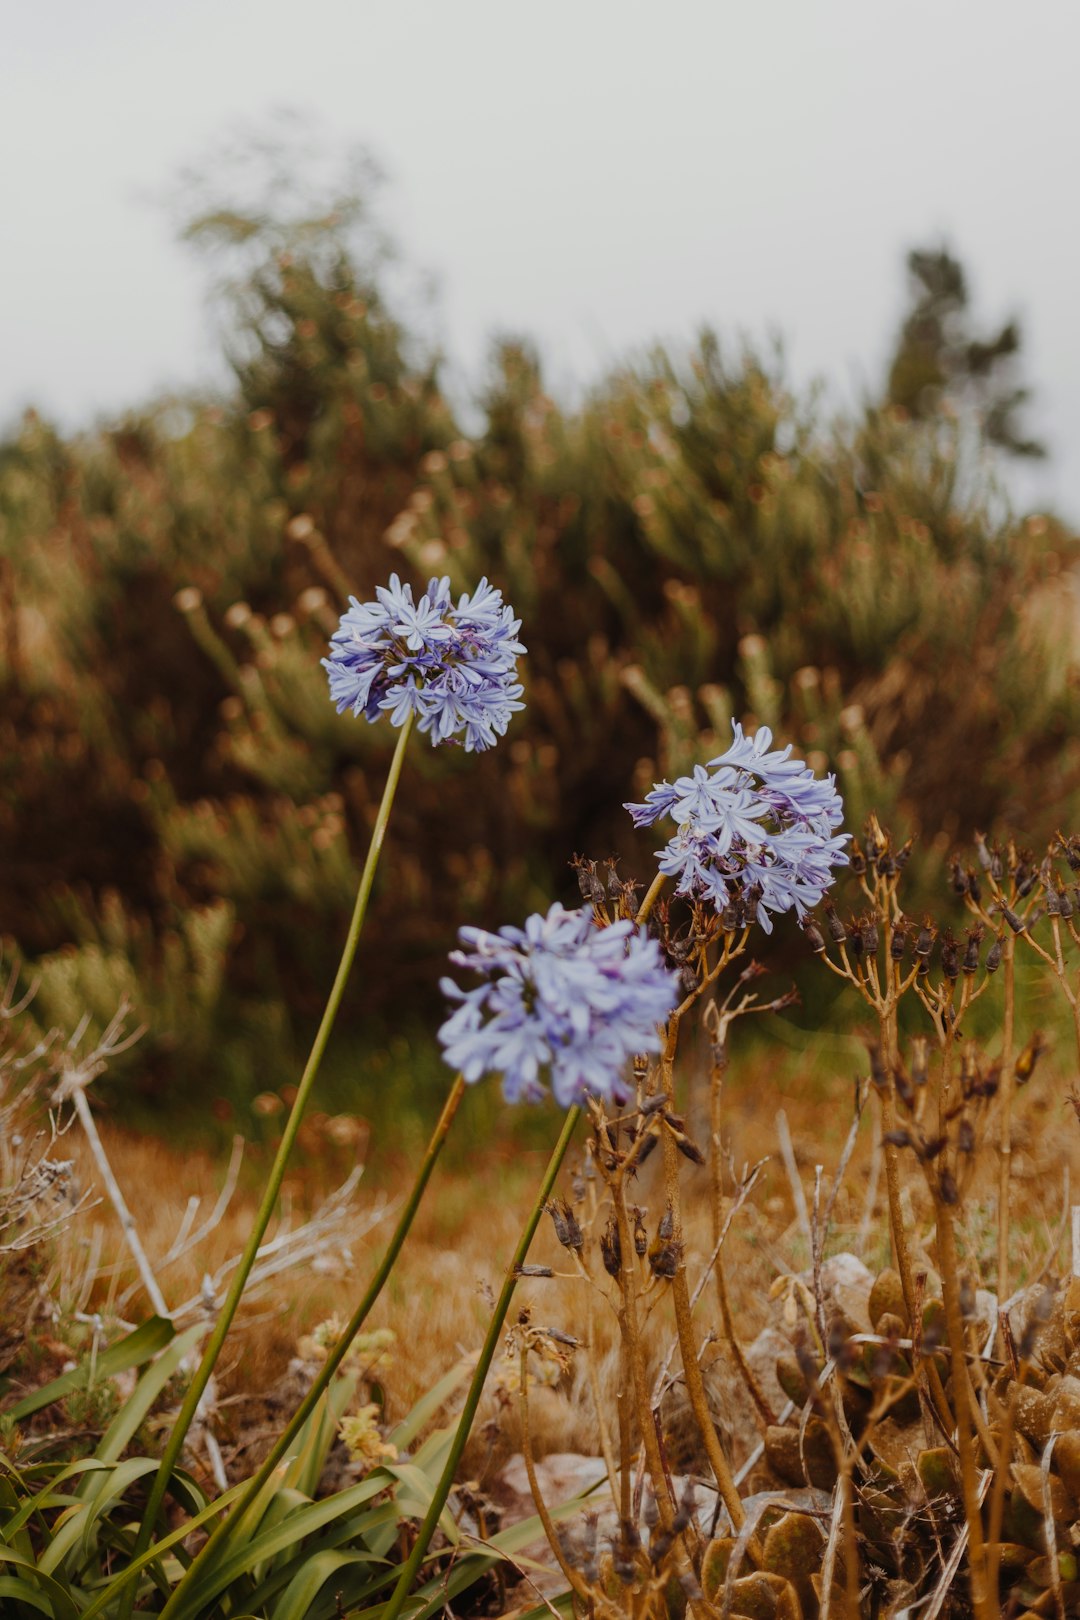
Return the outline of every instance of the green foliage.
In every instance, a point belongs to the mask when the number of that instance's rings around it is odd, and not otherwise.
[[[459,589],[490,573],[523,617],[527,709],[502,747],[477,761],[416,745],[363,946],[379,975],[359,975],[349,1005],[368,1019],[425,1011],[459,923],[498,924],[572,885],[567,855],[622,850],[630,875],[651,875],[651,842],[633,835],[619,803],[722,745],[731,716],[770,723],[821,766],[837,769],[856,826],[872,804],[897,828],[950,836],[1020,820],[1037,836],[1073,816],[1078,783],[1076,618],[1062,583],[1077,561],[1077,541],[1046,519],[997,519],[961,420],[887,405],[834,427],[788,389],[778,361],[724,350],[708,333],[683,357],[660,352],[605,379],[579,411],[554,403],[528,346],[503,342],[493,356],[479,431],[466,438],[441,391],[439,368],[390,313],[382,289],[385,258],[369,231],[355,173],[304,213],[275,150],[264,156],[265,189],[246,204],[219,187],[188,198],[191,239],[211,251],[228,303],[235,387],[219,402],[175,401],[69,442],[31,415],[0,452],[0,837],[17,854],[0,877],[2,927],[43,970],[42,1006],[58,1020],[78,1001],[100,1020],[125,993],[151,1031],[138,1059],[156,1096],[170,1082],[206,1084],[212,1051],[217,1087],[262,1088],[292,1077],[291,1021],[314,1017],[332,973],[393,737],[330,710],[319,660],[348,590],[365,597],[396,566],[417,579],[447,571]],[[937,325],[973,375],[999,377],[960,318],[963,287]],[[235,1055],[258,1027],[271,1031],[253,1064]]]
[[[179,1529],[162,1535],[143,1559],[135,1580],[139,1613],[160,1613],[171,1596],[173,1620],[245,1615],[271,1620],[329,1617],[360,1604],[378,1603],[398,1574],[394,1553],[403,1519],[425,1513],[450,1444],[452,1430],[425,1432],[468,1369],[453,1369],[387,1436],[397,1460],[388,1460],[341,1490],[319,1498],[319,1486],[340,1420],[354,1394],[356,1375],[338,1378],[298,1436],[292,1458],[277,1471],[215,1558],[203,1563],[190,1584],[183,1581],[193,1557],[185,1544],[191,1532],[210,1527],[241,1492],[242,1482],[209,1504],[193,1480],[182,1472],[174,1476],[173,1493],[187,1516]],[[50,1459],[47,1446],[29,1441],[0,1458],[0,1595],[12,1620],[43,1613],[57,1620],[107,1620],[122,1613],[124,1581],[138,1525],[139,1501],[157,1467],[156,1458],[126,1453],[204,1331],[201,1324],[176,1337],[168,1324],[155,1320],[103,1354],[96,1368],[99,1390],[108,1374],[145,1360],[149,1345],[159,1351],[125,1402],[112,1395],[116,1413],[92,1456],[66,1463]],[[481,1578],[500,1561],[543,1533],[536,1517],[473,1547],[447,1512],[441,1522],[445,1550],[430,1555],[416,1614],[430,1617]],[[90,1389],[83,1374],[67,1375],[67,1402]],[[34,1397],[35,1410],[61,1396],[57,1384]],[[19,1437],[11,1412],[5,1437]]]

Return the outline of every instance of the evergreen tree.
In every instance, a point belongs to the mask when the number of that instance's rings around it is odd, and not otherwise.
[[[1012,317],[996,333],[978,334],[972,316],[967,278],[959,260],[944,248],[912,250],[908,256],[910,307],[901,326],[888,375],[887,401],[902,408],[915,420],[928,421],[948,410],[975,418],[983,443],[1014,456],[1040,459],[1047,453],[1044,444],[1026,435],[1018,418],[1032,395],[1018,377],[1022,335],[1018,321]]]

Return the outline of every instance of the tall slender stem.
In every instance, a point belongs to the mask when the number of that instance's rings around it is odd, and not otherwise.
[[[935,1196],[939,1258],[953,1377],[953,1400],[956,1418],[956,1442],[959,1455],[962,1493],[969,1534],[968,1551],[972,1608],[977,1620],[992,1620],[996,1606],[987,1583],[984,1536],[978,1490],[977,1470],[972,1424],[972,1407],[974,1400],[968,1377],[963,1322],[959,1301],[959,1274],[952,1212],[939,1196]]]
[[[997,1289],[999,1300],[1005,1301],[1009,1294],[1009,1234],[1010,1218],[1012,1107],[1015,1082],[1014,1065],[1015,939],[1010,931],[1005,943],[1003,954],[1004,997],[1005,1001],[1001,1077],[1001,1098],[998,1151],[999,1155]]]
[[[582,1110],[575,1106],[569,1110],[560,1136],[547,1166],[538,1197],[533,1206],[510,1264],[475,1370],[445,1466],[411,1552],[380,1620],[397,1620],[406,1601],[446,1502],[479,1405],[484,1385],[516,1286],[518,1268],[525,1263],[530,1245],[554,1185]]]
[[[464,1093],[464,1079],[458,1074],[433,1133],[413,1187],[385,1253],[369,1285],[316,1379],[256,1474],[248,1482],[228,1518],[220,1522],[173,1591],[161,1615],[164,1620],[173,1613],[182,1593],[190,1592],[192,1584],[239,1525],[245,1513],[258,1496],[326,1391],[389,1277],[414,1218]]]
[[[257,1253],[275,1209],[286,1168],[339,1009],[359,941],[412,726],[411,714],[401,727],[379,807],[344,948],[332,988],[240,1262],[168,1440],[150,1495],[133,1553],[136,1559],[146,1548],[188,1432],[235,1315]]]

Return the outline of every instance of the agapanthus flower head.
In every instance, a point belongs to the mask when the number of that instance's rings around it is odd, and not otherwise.
[[[460,741],[468,752],[488,749],[506,730],[513,713],[523,708],[516,659],[526,650],[517,638],[521,623],[486,578],[454,604],[448,577],[431,579],[419,601],[414,601],[412,588],[393,574],[387,587],[376,587],[376,601],[360,603],[353,597],[331,640],[330,656],[322,661],[329,672],[330,695],[340,713],[350,710],[374,723],[384,712],[397,727],[412,713],[418,730],[430,735],[433,745]]]
[[[453,963],[481,975],[481,984],[464,992],[450,978],[442,981],[443,992],[459,1005],[438,1032],[446,1060],[471,1083],[490,1073],[501,1073],[507,1101],[537,1100],[543,1096],[545,1076],[558,1103],[567,1108],[589,1095],[624,1101],[628,1063],[636,1053],[660,1051],[658,1028],[678,1001],[677,977],[665,966],[659,944],[629,920],[599,927],[590,908],[568,911],[556,902],[546,914],[533,914],[522,928],[505,927],[494,933],[466,926],[459,931],[462,949],[451,954]]]
[[[714,904],[718,912],[733,906],[772,930],[771,914],[794,910],[800,919],[820,902],[833,880],[833,869],[847,864],[848,835],[838,832],[843,823],[843,804],[832,776],[818,777],[790,748],[771,750],[772,732],[765,726],[748,738],[739,723],[733,722],[734,741],[727,751],[686,777],[656,785],[643,803],[626,805],[637,827],[648,826],[667,816],[677,829],[658,858],[661,871],[678,879],[675,892]]]

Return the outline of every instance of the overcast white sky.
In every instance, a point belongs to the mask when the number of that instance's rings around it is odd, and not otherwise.
[[[825,377],[840,398],[879,376],[902,302],[904,249],[947,236],[970,269],[977,308],[988,324],[1018,310],[1039,407],[1030,420],[1053,446],[1050,464],[1018,485],[1019,498],[1049,501],[1080,519],[1080,355],[1077,80],[1080,7],[1056,0],[648,0],[75,0],[0,4],[0,426],[33,402],[72,427],[170,388],[220,375],[199,269],[172,240],[167,219],[145,199],[231,127],[284,105],[318,114],[331,138],[367,144],[388,175],[381,212],[408,263],[436,277],[433,326],[462,381],[476,380],[493,330],[525,331],[540,341],[554,384],[588,383],[608,362],[659,337],[684,340],[705,320],[729,335],[783,333],[796,378]]]

